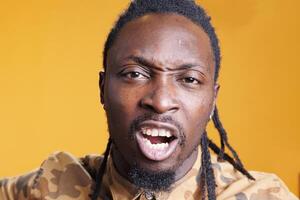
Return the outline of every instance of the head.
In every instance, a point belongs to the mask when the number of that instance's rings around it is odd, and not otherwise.
[[[202,9],[191,0],[133,0],[128,9],[119,19],[110,33],[106,42],[103,55],[104,59],[103,63],[105,71],[100,74],[101,101],[107,114],[113,161],[116,167],[120,173],[138,186],[153,190],[167,189],[174,181],[182,177],[186,172],[190,170],[197,157],[199,145],[208,147],[210,142],[206,137],[206,126],[214,112],[216,99],[219,87],[217,83],[220,63],[220,52],[217,38],[209,18]],[[204,176],[212,172],[211,165],[207,172],[203,172]],[[202,157],[210,161],[210,157],[206,155]],[[209,153],[207,149],[203,149],[202,153]]]
[[[173,12],[161,12],[153,13],[149,12],[128,21],[119,31],[106,53],[105,74],[102,81],[102,95],[109,126],[110,136],[113,142],[113,157],[117,157],[124,162],[122,166],[130,165],[130,169],[133,165],[149,172],[176,171],[188,160],[190,164],[186,166],[190,168],[196,157],[195,149],[199,146],[201,135],[204,131],[213,109],[218,87],[215,80],[215,65],[214,52],[208,35],[203,28],[185,16]],[[165,132],[171,134],[171,137],[153,137],[156,133]],[[161,151],[154,148],[165,144],[169,145]],[[153,135],[148,137],[144,133]],[[186,3],[193,5],[190,1]]]

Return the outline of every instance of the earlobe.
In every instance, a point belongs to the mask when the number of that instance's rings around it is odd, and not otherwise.
[[[105,72],[101,71],[99,74],[99,81],[100,97],[100,101],[103,106],[104,110],[105,109],[104,98],[104,93],[105,77]]]
[[[211,120],[214,112],[215,106],[214,106],[210,114],[209,119]]]

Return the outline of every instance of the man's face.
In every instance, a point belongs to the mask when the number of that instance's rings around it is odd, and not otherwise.
[[[177,170],[181,166],[193,155],[197,155],[196,148],[199,144],[201,135],[205,129],[214,105],[217,89],[214,80],[214,63],[212,51],[208,36],[201,28],[182,16],[171,14],[150,14],[134,20],[128,23],[122,28],[108,53],[106,73],[101,82],[101,92],[108,120],[110,136],[113,141],[113,149],[123,161],[130,166],[134,163],[146,170],[153,171]],[[186,166],[189,170],[193,162]]]

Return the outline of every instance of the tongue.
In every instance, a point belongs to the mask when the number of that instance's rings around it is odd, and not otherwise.
[[[158,136],[154,136],[144,135],[144,137],[148,139],[152,144],[164,143],[168,142],[167,138],[165,137]]]

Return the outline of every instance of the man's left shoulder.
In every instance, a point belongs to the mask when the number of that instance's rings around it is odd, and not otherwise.
[[[220,189],[217,192],[218,199],[234,200],[299,200],[293,193],[292,194],[282,180],[276,175],[271,173],[268,173],[253,171],[248,172],[256,179],[254,180],[250,180],[232,167],[228,162],[220,163],[216,162],[213,166],[216,174],[216,182]]]
[[[254,181],[244,178],[241,179],[236,181],[232,186],[234,187],[240,185],[240,190],[235,196],[237,200],[298,200],[298,198],[291,192],[290,192],[288,188],[282,180],[276,175],[271,173],[267,173],[254,171],[250,171],[250,173],[255,179]]]

